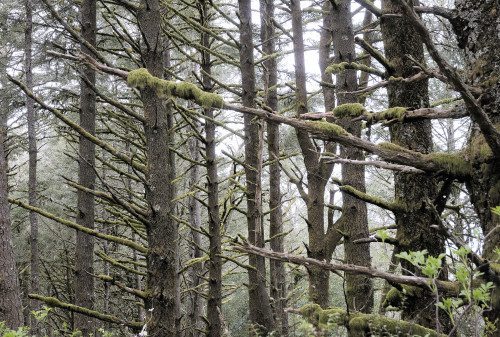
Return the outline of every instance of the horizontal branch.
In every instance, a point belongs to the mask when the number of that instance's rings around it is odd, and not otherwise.
[[[123,325],[135,329],[141,329],[145,323],[141,322],[138,322],[121,319],[115,316],[105,314],[92,310],[87,309],[82,307],[60,301],[53,297],[46,297],[35,294],[29,294],[28,297],[34,299],[41,301],[48,305],[52,307],[56,307],[72,311],[78,313],[83,314],[87,316],[96,318],[102,321]]]
[[[382,161],[370,161],[354,160],[337,157],[335,156],[328,160],[327,162],[332,163],[338,163],[358,165],[367,166],[373,166],[386,169],[408,173],[413,173],[418,174],[425,173],[425,171],[409,166],[404,165],[394,164]]]
[[[257,247],[246,242],[241,245],[229,247],[232,249],[269,258],[275,260],[306,266],[313,266],[325,270],[351,272],[365,275],[386,280],[390,282],[415,286],[430,290],[433,280],[428,278],[415,276],[403,275],[397,275],[379,270],[375,268],[348,264],[342,264],[338,263],[334,264],[328,262],[286,253],[281,253]],[[460,286],[458,283],[439,280],[434,280],[439,290],[444,292],[452,296],[459,296]]]

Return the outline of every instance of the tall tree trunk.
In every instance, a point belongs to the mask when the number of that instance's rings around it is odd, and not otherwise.
[[[29,200],[29,204],[34,207],[38,207],[36,186],[37,178],[37,153],[36,130],[36,119],[33,100],[26,95],[27,122],[28,126],[29,158],[29,177],[28,182]],[[30,211],[29,215],[30,221],[30,240],[31,256],[30,263],[31,287],[30,292],[35,293],[40,293],[39,280],[39,255],[38,232],[38,218],[36,212]],[[25,47],[25,63],[26,85],[29,90],[33,92],[32,52],[32,32],[33,28],[32,15],[32,4],[31,0],[26,0],[25,6],[26,10]],[[40,329],[37,320],[31,315],[30,323],[31,335],[40,336]],[[39,302],[32,299],[30,301],[30,311],[35,311],[39,309]]]
[[[309,137],[308,133],[297,129],[297,136],[304,160],[307,173],[308,190],[306,199],[307,213],[307,221],[309,237],[308,256],[320,260],[330,260],[331,252],[328,248],[332,239],[327,231],[325,235],[324,212],[324,200],[325,188],[332,171],[332,165],[324,163],[320,158],[320,153]],[[297,115],[307,113],[307,98],[302,21],[302,15],[299,0],[292,0],[291,3],[295,69],[296,97]],[[329,301],[329,272],[316,267],[309,267],[309,299],[324,308],[328,307]],[[334,101],[330,101],[328,97],[334,97],[325,95],[325,102],[333,107]]]
[[[222,335],[222,265],[221,230],[219,208],[218,171],[216,153],[216,126],[213,120],[215,119],[214,109],[204,109],[204,113],[208,118],[205,123],[205,138],[207,178],[208,202],[209,244],[209,282],[208,297],[207,304],[208,332],[207,336],[212,337],[217,337]],[[213,84],[210,77],[211,73],[211,59],[209,50],[211,43],[209,34],[203,32],[201,35],[201,44],[208,49],[201,52],[201,62],[203,90],[207,92],[213,92]],[[209,28],[210,26],[209,2],[205,0],[199,0],[199,7],[201,23],[204,27]]]
[[[369,244],[357,244],[353,241],[364,238],[368,238],[369,234],[366,203],[346,193],[343,193],[342,215],[339,221],[343,223],[344,233],[345,263],[370,267],[371,261],[370,248]],[[335,58],[333,63],[352,62],[355,58],[354,34],[353,32],[350,6],[351,0],[339,0],[333,11],[333,47]],[[370,313],[373,306],[373,290],[371,278],[353,273],[346,273],[347,291],[347,302],[349,310]],[[348,92],[344,94],[337,94],[338,105],[357,102],[357,97],[348,93],[357,90],[356,70],[345,70],[336,76],[336,86],[337,92]],[[365,192],[365,171],[362,165],[342,164],[342,183],[353,187],[361,192]],[[360,137],[361,133],[361,122],[352,122],[350,116],[339,120],[338,124],[351,134]],[[340,157],[356,160],[364,160],[364,155],[362,150],[352,147],[340,146]]]
[[[180,282],[178,272],[179,267],[178,242],[178,224],[169,216],[173,210],[171,202],[173,191],[171,185],[172,160],[169,148],[168,113],[164,100],[158,97],[152,88],[146,87],[141,90],[141,97],[144,105],[146,150],[147,160],[146,183],[146,198],[150,208],[147,227],[148,245],[147,264],[148,268],[147,285],[147,296],[145,303],[147,313],[146,317],[148,336],[171,336],[175,337],[180,335],[180,301],[179,292]],[[164,74],[163,68],[165,63],[161,27],[161,9],[159,0],[142,0],[136,14],[143,38],[142,45],[142,60],[151,75],[162,78]]]
[[[262,133],[260,121],[255,120],[252,115],[244,115],[245,143],[245,166],[247,210],[248,238],[250,243],[259,247],[264,247],[264,237],[262,219],[262,187],[261,183],[262,163]],[[266,335],[275,329],[275,324],[271,310],[269,297],[266,286],[266,271],[265,260],[262,256],[249,255],[249,264],[256,269],[248,269],[249,279],[249,318],[251,326],[251,334]],[[242,101],[245,107],[255,107],[255,71],[253,51],[253,37],[251,15],[251,0],[239,0],[240,28],[240,64],[243,94]]]
[[[204,289],[199,289],[202,282],[203,264],[197,263],[189,270],[189,287],[195,291],[190,291],[188,297],[188,307],[187,312],[189,320],[189,324],[190,328],[186,331],[186,336],[192,337],[196,337],[200,336],[200,330],[202,327],[200,317],[203,313],[203,298],[199,293]],[[199,231],[201,227],[201,206],[199,200],[201,193],[197,192],[189,198],[189,219],[191,226],[197,230],[191,230],[191,235],[192,245],[190,245],[190,259],[200,259],[204,254],[201,248],[202,244],[202,239]],[[197,162],[201,162],[200,146],[199,141],[196,137],[192,137],[189,142],[190,158]],[[190,189],[194,190],[198,189],[197,185],[200,184],[201,174],[201,169],[198,164],[191,168],[190,177]],[[200,124],[198,120],[192,120],[197,130],[200,130]]]
[[[4,146],[4,121],[6,118],[6,105],[2,103],[2,111],[0,111],[0,321],[5,321],[8,328],[15,329],[23,325],[23,316],[21,298],[21,294],[12,241],[12,235],[10,219],[10,210],[8,200],[8,182],[7,173],[8,169]],[[2,90],[6,90],[4,85]]]
[[[437,180],[431,176],[400,173],[395,173],[395,201],[407,209],[403,212],[395,214],[397,229],[396,237],[399,243],[396,252],[428,250],[429,254],[436,257],[444,251],[444,239],[429,227],[434,223],[432,212],[426,205],[426,200],[434,200],[437,194]],[[424,51],[422,41],[412,26],[405,18],[397,17],[386,17],[381,19],[381,25],[386,57],[394,68],[390,76],[407,78],[419,72],[408,59],[406,55],[410,55],[420,62],[424,62]],[[409,123],[397,123],[390,127],[391,142],[409,149],[423,153],[429,153],[433,150],[431,121],[426,120]],[[412,109],[429,107],[428,81],[424,80],[407,84],[400,83],[388,86],[389,107],[408,107]],[[403,319],[414,322],[429,328],[436,328],[435,305],[435,297],[431,294],[425,294],[407,299],[403,311]],[[389,12],[397,12],[399,8],[394,0],[383,0],[383,9]],[[440,317],[441,332],[450,328],[450,319],[442,313]],[[407,261],[400,261],[402,266],[411,273],[419,274],[419,270]],[[440,277],[447,279],[446,272],[442,272]]]
[[[459,47],[464,49],[467,67],[470,71],[468,80],[470,84],[482,87],[485,92],[481,97],[480,104],[492,122],[499,128],[500,122],[500,53],[499,18],[500,6],[498,1],[492,0],[479,1],[475,2],[460,0],[455,1],[457,11],[455,31],[459,42]],[[488,235],[488,239],[484,241],[483,257],[489,261],[497,261],[498,256],[494,249],[500,246],[500,230],[493,231],[500,223],[500,216],[493,214],[490,209],[500,205],[500,153],[492,153],[493,158],[481,154],[491,151],[484,138],[475,124],[473,124],[469,142],[469,156],[472,163],[472,178],[466,183],[484,235]],[[500,285],[496,284],[491,296],[490,308],[484,312],[484,316],[497,330],[489,329],[487,337],[500,337]],[[498,271],[500,264],[492,262],[494,269]],[[489,279],[485,274],[485,281],[495,281]]]
[[[283,242],[284,237],[278,234],[283,233],[283,220],[281,203],[280,174],[280,166],[277,159],[280,153],[279,134],[279,124],[267,122],[267,137],[269,160],[273,161],[269,167],[269,189],[270,227],[269,231],[270,241],[270,246],[273,251],[284,252]],[[270,296],[272,300],[276,323],[278,336],[288,336],[288,313],[284,310],[287,306],[286,277],[285,263],[275,260],[270,260]],[[275,41],[275,30],[273,22],[274,16],[274,4],[273,0],[260,0],[261,34],[262,51],[264,55],[272,55],[276,53]],[[264,61],[263,81],[266,94],[264,104],[270,107],[272,111],[278,111],[278,99],[276,86],[278,81],[277,74],[277,61],[276,57],[271,57]]]
[[[93,309],[94,303],[94,280],[93,275],[94,237],[77,230],[76,237],[75,262],[75,304],[88,309]],[[95,145],[85,137],[79,136],[79,184],[84,187],[94,189],[95,177],[94,165],[95,161]],[[80,126],[90,133],[95,135],[95,122],[96,94],[82,78],[80,86]],[[89,42],[92,46],[96,46],[96,0],[82,0],[80,9],[81,29],[83,39]],[[92,194],[77,190],[77,215],[76,220],[77,224],[94,230],[94,198]],[[81,331],[83,336],[87,336],[95,331],[93,318],[80,314],[75,314],[75,328]],[[91,84],[95,86],[95,70],[89,66],[84,66],[83,75]],[[91,51],[83,44],[81,44],[81,52],[91,55]]]

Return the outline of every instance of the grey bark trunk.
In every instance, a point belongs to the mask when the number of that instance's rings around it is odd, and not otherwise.
[[[94,271],[93,263],[94,253],[94,237],[77,230],[76,237],[75,260],[75,304],[88,309],[94,309],[94,279],[92,275]],[[80,135],[79,142],[79,184],[84,187],[94,189],[95,179],[94,165],[95,161],[95,145],[84,137]],[[95,122],[96,94],[82,78],[80,88],[80,125],[91,134],[95,134]],[[96,0],[82,0],[80,11],[82,37],[92,45],[96,46]],[[92,194],[77,190],[77,210],[76,223],[87,228],[94,229],[94,198]],[[94,318],[80,314],[75,314],[75,329],[81,330],[83,337],[95,332]],[[83,75],[95,86],[95,70],[88,66],[84,66]],[[91,55],[91,51],[82,44],[81,52]]]
[[[36,119],[33,100],[26,95],[27,122],[28,126],[29,158],[29,176],[28,180],[29,202],[30,206],[38,207],[36,186],[37,178],[37,152],[36,129]],[[30,293],[40,293],[39,278],[40,273],[39,262],[38,225],[38,218],[36,213],[31,211],[29,214],[30,224],[30,232],[31,264],[30,269],[31,285]],[[33,92],[32,52],[32,33],[33,29],[32,14],[32,4],[31,0],[26,0],[25,6],[26,8],[25,49],[25,63],[26,85],[29,90]],[[31,334],[37,336],[41,335],[39,324],[32,314],[30,317],[30,323]],[[40,304],[38,301],[31,299],[29,311],[34,311],[39,310]]]
[[[278,158],[280,153],[279,134],[279,124],[267,122],[267,137],[269,160],[276,160],[269,167],[269,190],[270,226],[269,233],[271,250],[279,252],[284,252],[283,242],[285,238],[279,234],[283,232],[283,220],[281,203],[280,174],[280,165],[276,158]],[[286,274],[285,265],[282,261],[270,260],[270,296],[273,303],[273,309],[275,317],[277,329],[277,336],[287,336],[289,328],[288,325],[288,315],[285,309],[287,307]],[[261,32],[261,38],[262,48],[264,55],[272,55],[276,53],[275,38],[275,29],[272,21],[274,18],[274,4],[273,0],[260,0]],[[278,97],[276,87],[278,81],[277,74],[277,61],[274,56],[264,61],[264,66],[263,81],[266,94],[264,104],[268,106],[273,111],[278,111]]]
[[[262,162],[262,133],[260,121],[255,121],[253,116],[244,115],[245,143],[245,164],[248,238],[250,243],[259,247],[264,247],[264,237],[262,219],[262,188],[261,184]],[[275,324],[270,305],[270,301],[266,286],[266,269],[265,260],[262,256],[249,255],[249,264],[256,269],[248,269],[249,279],[249,307],[250,335],[266,335],[275,330]],[[241,71],[243,96],[243,106],[250,107],[255,107],[255,71],[253,51],[253,42],[251,12],[251,0],[239,0],[240,26],[240,67]]]
[[[147,283],[148,295],[145,301],[148,336],[180,336],[180,299],[179,295],[180,283],[178,272],[179,268],[178,237],[178,224],[169,216],[174,210],[171,202],[174,191],[171,186],[171,179],[173,171],[171,154],[169,148],[170,135],[168,131],[169,118],[168,113],[164,100],[159,98],[152,88],[145,88],[140,91],[144,107],[147,164],[146,177],[146,198],[150,208],[147,227],[148,245],[147,263],[148,269]],[[158,0],[142,0],[137,13],[137,18],[143,36],[142,47],[142,56],[143,62],[150,74],[163,79],[165,58],[161,29],[161,6]]]

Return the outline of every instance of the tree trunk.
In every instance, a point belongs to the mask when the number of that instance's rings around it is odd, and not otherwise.
[[[188,307],[187,312],[189,320],[189,328],[186,332],[186,336],[191,337],[197,337],[201,335],[198,329],[202,328],[200,317],[203,313],[203,297],[199,294],[203,289],[199,287],[202,282],[203,264],[197,263],[191,267],[189,274],[189,288],[196,291],[189,291],[188,300]],[[199,200],[201,194],[197,191],[194,195],[189,197],[189,219],[191,226],[196,229],[191,231],[190,259],[198,259],[203,257],[201,234],[198,232],[201,227],[201,206]],[[200,146],[199,141],[196,137],[192,137],[189,142],[190,158],[197,162],[201,162]],[[191,168],[190,177],[190,186],[191,190],[196,190],[201,178],[201,170],[199,165],[195,165]],[[200,129],[200,124],[197,120],[193,120],[193,123],[199,131]]]
[[[262,219],[262,187],[261,183],[262,163],[262,133],[260,121],[256,120],[250,115],[244,115],[245,147],[245,165],[248,233],[249,242],[259,247],[264,247],[264,237]],[[256,269],[248,269],[249,279],[249,309],[250,335],[266,335],[275,330],[275,324],[271,310],[269,297],[266,286],[266,271],[265,260],[262,256],[249,255],[249,264]],[[245,107],[255,107],[255,71],[253,51],[253,47],[251,0],[239,0],[240,28],[240,64],[243,94],[242,102]]]
[[[343,223],[344,233],[344,241],[345,263],[369,267],[371,264],[370,247],[368,243],[364,244],[352,243],[356,240],[369,237],[366,202],[343,192],[342,216],[338,221]],[[351,62],[356,58],[350,6],[351,0],[339,0],[333,11],[333,48],[335,56],[334,63]],[[351,273],[346,273],[347,293],[347,304],[349,310],[370,313],[373,306],[373,290],[371,278]],[[342,164],[342,183],[353,187],[359,191],[365,192],[365,176],[364,165]],[[336,76],[336,86],[337,92],[351,92],[357,89],[357,79],[355,70],[345,70]],[[361,137],[361,121],[353,122],[350,117],[340,119],[337,123],[348,132],[357,137]],[[362,150],[352,147],[340,146],[340,157],[356,160],[364,160],[364,155]],[[357,97],[351,94],[338,94],[337,99],[338,105],[357,102]]]
[[[147,315],[146,319],[148,336],[179,336],[180,317],[179,312],[180,308],[179,285],[178,224],[169,216],[173,210],[171,202],[173,191],[171,185],[172,160],[169,148],[168,113],[164,100],[158,97],[152,88],[146,87],[141,90],[141,97],[144,105],[146,150],[147,159],[146,182],[146,198],[150,208],[147,227],[148,245],[147,264],[148,268],[147,285],[147,297],[145,301]],[[160,4],[158,0],[142,0],[137,13],[137,17],[142,34],[142,59],[150,74],[159,78],[163,78],[164,56],[164,47],[162,39],[161,26],[162,21]]]
[[[37,178],[37,153],[36,130],[36,119],[33,100],[26,95],[27,122],[28,126],[29,158],[29,176],[28,180],[29,202],[30,206],[38,207],[36,186]],[[32,211],[29,213],[30,223],[30,232],[31,264],[30,268],[31,284],[30,293],[40,293],[39,282],[39,256],[38,233],[38,218],[36,213]],[[26,87],[33,92],[32,52],[32,32],[33,28],[32,15],[32,4],[31,0],[26,0],[25,54]],[[41,332],[37,321],[32,314],[30,317],[30,323],[31,335],[40,336]],[[40,305],[38,301],[31,299],[29,311],[34,311],[39,310]]]
[[[76,236],[75,263],[75,304],[82,307],[92,310],[94,305],[94,280],[93,276],[94,240],[93,236],[77,231]],[[85,137],[79,136],[79,184],[84,187],[94,189],[95,179],[94,165],[95,161],[95,145]],[[96,94],[82,78],[80,86],[80,126],[91,134],[95,134],[95,122]],[[82,0],[80,11],[82,37],[92,45],[96,46],[96,0]],[[77,212],[76,223],[87,228],[94,229],[94,196],[78,189],[77,194]],[[79,314],[75,314],[75,329],[81,330],[83,337],[95,332],[94,318]],[[89,66],[84,66],[83,75],[95,86],[95,70]],[[91,51],[83,44],[81,44],[81,52],[91,55]]]
[[[395,249],[397,253],[402,252],[427,250],[429,254],[436,257],[440,254],[445,252],[444,239],[430,227],[434,223],[432,211],[426,205],[426,200],[434,200],[437,194],[437,180],[431,176],[400,173],[396,173],[394,182],[395,188],[395,202],[405,207],[405,212],[395,213],[397,229],[396,237],[399,244]],[[412,26],[405,18],[397,17],[386,17],[381,19],[381,25],[384,43],[385,55],[395,70],[389,76],[408,78],[418,72],[406,55],[410,55],[423,64],[424,56],[423,42]],[[431,121],[426,120],[409,123],[397,123],[390,127],[391,142],[409,149],[426,154],[433,150]],[[388,86],[389,107],[407,107],[413,109],[429,107],[428,80],[423,80],[406,84],[400,83]],[[432,329],[436,329],[435,298],[433,294],[426,293],[419,296],[415,296],[407,300],[403,309],[403,320],[414,321],[418,324]],[[383,9],[389,12],[397,12],[399,7],[394,0],[383,0]],[[448,331],[450,327],[450,318],[441,311],[440,318],[441,331]],[[400,261],[403,268],[411,273],[420,274],[419,270],[407,261]],[[439,277],[447,280],[447,274],[444,267]]]
[[[207,336],[212,337],[217,337],[222,335],[222,265],[221,230],[219,210],[218,171],[216,153],[216,124],[212,122],[215,118],[214,113],[214,109],[204,109],[204,113],[208,118],[205,123],[206,145],[207,188],[208,192],[208,217],[210,245],[209,250],[209,283],[207,306],[208,332]],[[210,77],[211,73],[211,61],[210,54],[207,50],[201,51],[201,62],[203,89],[208,92],[213,92],[213,85]],[[200,0],[200,8],[201,24],[208,28],[210,25],[209,2],[205,0]],[[201,33],[201,44],[209,49],[211,44],[209,34]]]
[[[10,220],[10,210],[8,200],[8,183],[7,172],[8,170],[4,147],[4,120],[6,117],[6,110],[0,111],[0,321],[5,321],[8,328],[15,329],[23,325],[23,316],[21,298],[21,293],[12,242],[12,234]],[[2,90],[6,90],[4,85]]]
[[[499,17],[500,7],[497,0],[473,1],[455,0],[457,12],[455,31],[459,42],[459,46],[464,49],[467,67],[470,71],[468,80],[470,84],[482,87],[485,92],[480,101],[481,106],[498,130],[500,123],[500,83],[499,79],[500,69],[500,55],[498,51],[500,47],[499,24]],[[483,257],[489,261],[497,261],[498,256],[494,249],[500,246],[500,231],[491,231],[500,225],[500,217],[491,212],[491,208],[500,205],[500,153],[493,153],[478,130],[477,125],[473,124],[469,142],[469,158],[472,163],[472,176],[467,186],[484,235],[489,235],[488,239],[484,241]],[[497,284],[492,293],[490,308],[484,312],[484,317],[495,326],[496,331],[489,330],[487,337],[500,337],[500,285]],[[495,157],[488,159],[481,154],[490,152]],[[493,268],[498,271],[500,266],[498,263],[492,263]],[[493,281],[486,277],[485,281]]]
[[[267,138],[269,158],[270,161],[275,160],[269,167],[269,189],[270,227],[269,231],[270,241],[270,246],[273,251],[284,252],[283,242],[284,237],[278,234],[283,233],[283,220],[281,204],[280,173],[280,166],[277,159],[280,153],[279,134],[279,124],[267,122]],[[287,308],[286,275],[285,265],[282,261],[270,260],[270,296],[273,302],[273,307],[277,329],[277,336],[288,336],[288,317],[287,312],[283,309]],[[275,31],[273,22],[274,16],[274,4],[273,0],[260,0],[261,34],[262,51],[264,55],[272,55],[276,53],[275,40]],[[278,81],[277,74],[277,61],[274,56],[264,61],[263,81],[266,94],[264,104],[268,106],[273,111],[278,111],[278,99],[276,87]]]

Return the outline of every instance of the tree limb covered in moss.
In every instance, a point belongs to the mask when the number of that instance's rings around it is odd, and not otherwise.
[[[248,242],[243,242],[241,245],[233,246],[230,249],[262,256],[273,259],[304,266],[313,266],[332,271],[337,271],[352,272],[372,276],[372,277],[384,279],[390,282],[409,285],[419,287],[430,291],[433,280],[428,278],[415,276],[403,275],[397,275],[371,267],[367,267],[338,263],[334,264],[327,262],[292,254],[275,252],[264,248],[259,248],[249,244]],[[460,285],[455,282],[436,280],[437,289],[451,296],[458,296],[460,291]]]
[[[321,328],[331,323],[348,327],[351,332],[356,336],[375,335],[385,335],[387,334],[401,336],[412,336],[445,337],[445,334],[439,334],[435,331],[414,323],[398,319],[385,317],[386,316],[375,314],[351,313],[339,308],[334,308],[322,309],[318,304],[307,304],[300,309],[298,313],[311,323]]]
[[[418,174],[425,173],[425,171],[409,166],[396,164],[392,164],[387,162],[381,161],[369,161],[353,160],[342,158],[336,156],[331,158],[328,162],[335,163],[345,163],[358,165],[373,166],[386,169],[398,171],[408,173],[413,173]]]
[[[397,0],[404,13],[413,25],[421,37],[426,46],[429,53],[438,66],[441,72],[460,94],[464,101],[468,111],[473,121],[476,122],[493,152],[496,156],[500,156],[500,132],[496,129],[488,116],[473,95],[458,73],[440,54],[432,40],[429,32],[421,20],[412,8],[403,0]]]
[[[53,297],[46,297],[35,294],[29,294],[28,297],[30,298],[39,300],[52,307],[56,307],[72,311],[78,313],[82,314],[99,319],[99,320],[122,325],[135,329],[141,329],[144,323],[140,322],[130,321],[119,318],[115,316],[103,314],[99,312],[71,304],[59,301],[59,300]]]
[[[146,293],[143,291],[137,289],[131,288],[127,286],[123,283],[116,280],[112,277],[105,275],[98,274],[100,275],[91,274],[92,276],[100,279],[104,281],[112,284],[116,286],[122,290],[143,299],[147,298],[146,297]]]
[[[148,249],[130,240],[114,236],[101,233],[95,230],[84,227],[77,224],[71,221],[63,219],[43,210],[29,205],[19,200],[15,199],[9,198],[9,202],[15,204],[28,210],[33,211],[47,218],[48,218],[68,227],[81,231],[94,236],[108,241],[113,242],[127,246],[140,252],[146,254]]]

